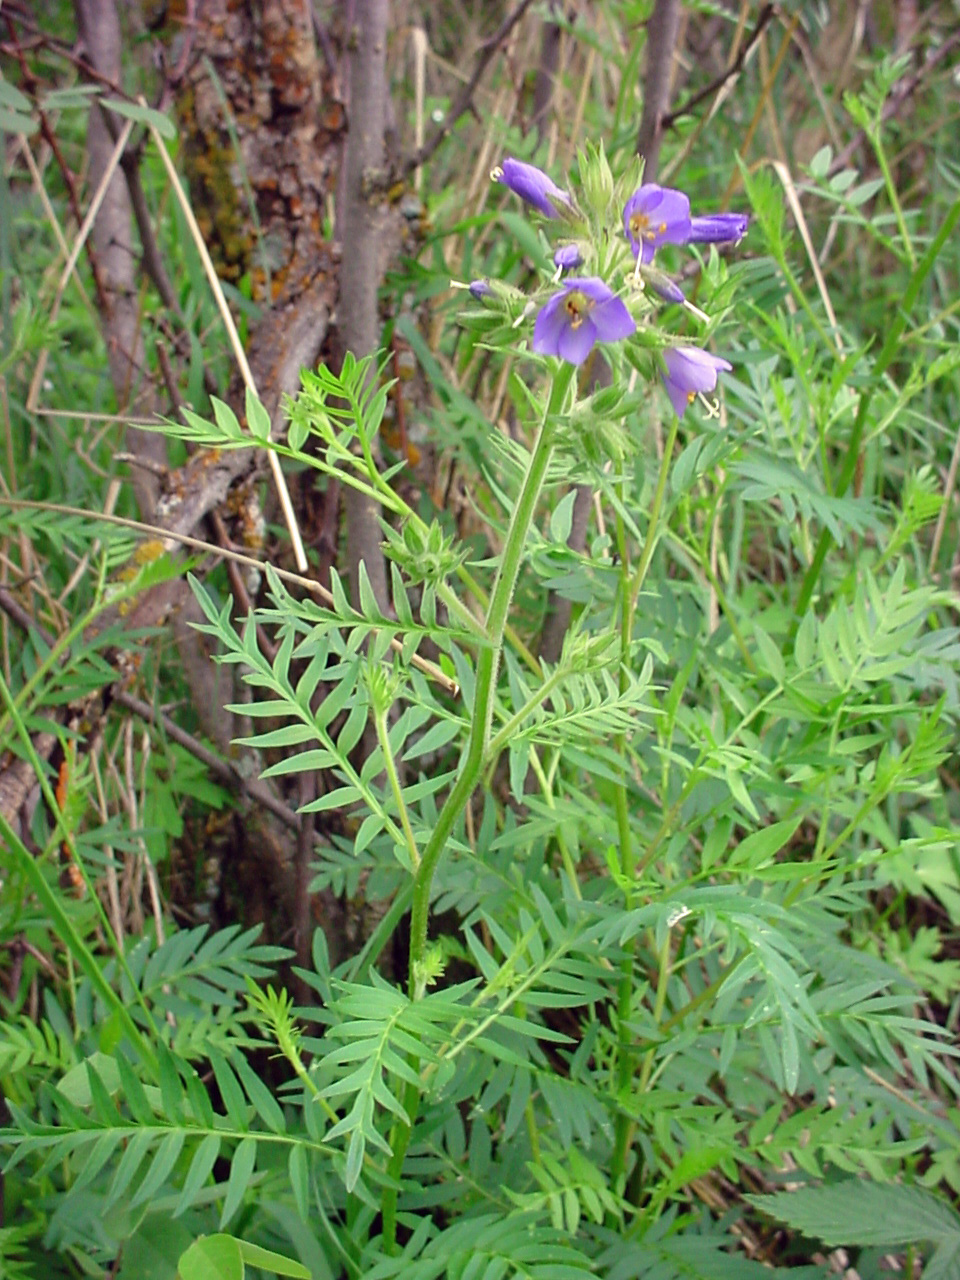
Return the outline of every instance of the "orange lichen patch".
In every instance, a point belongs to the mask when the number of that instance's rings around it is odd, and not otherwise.
[[[320,116],[321,127],[329,133],[339,133],[345,128],[346,124],[345,110],[342,102],[333,99],[325,107]]]
[[[151,539],[139,545],[134,552],[133,557],[134,563],[139,566],[151,563],[158,559],[165,553],[166,549],[163,542],[158,539]]]

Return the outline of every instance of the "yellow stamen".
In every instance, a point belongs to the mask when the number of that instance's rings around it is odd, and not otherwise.
[[[589,298],[580,291],[572,291],[567,294],[563,304],[570,319],[570,327],[575,330],[581,326],[586,316],[594,305],[593,300]]]

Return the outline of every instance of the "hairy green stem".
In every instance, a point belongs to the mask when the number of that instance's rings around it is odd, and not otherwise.
[[[487,610],[485,627],[488,644],[479,650],[469,739],[456,781],[439,814],[414,878],[409,959],[409,989],[411,1000],[422,998],[431,891],[434,875],[450,835],[478,783],[489,747],[497,678],[508,614],[522,559],[523,549],[552,454],[553,423],[563,406],[575,369],[564,361],[558,369],[512,517]],[[419,1087],[408,1083],[403,1099],[407,1120],[397,1122],[391,1135],[392,1156],[388,1166],[388,1185],[382,1198],[383,1242],[388,1253],[395,1249],[398,1185],[410,1137],[419,1106]]]
[[[490,599],[486,619],[487,644],[478,655],[470,734],[458,778],[438,816],[434,830],[425,848],[415,880],[411,922],[409,987],[414,998],[418,995],[419,972],[426,950],[430,895],[435,871],[454,825],[472,794],[482,769],[490,738],[496,684],[507,618],[519,571],[523,549],[549,463],[552,450],[552,420],[560,411],[572,377],[573,366],[562,364],[555,379],[545,417],[538,432],[526,475],[514,510]]]
[[[616,521],[622,569],[621,640],[620,689],[625,692],[637,603],[659,536],[659,528],[671,463],[679,427],[679,419],[674,415],[664,447],[644,545],[635,573],[630,577],[628,551],[620,517]],[[633,996],[634,942],[625,951],[618,988],[617,1011],[618,1030],[617,1095],[622,1095],[629,1087],[634,1071],[634,1052],[629,1025]],[[620,870],[630,885],[626,894],[626,909],[632,907],[632,885],[636,877],[637,865],[630,827],[626,781],[621,780],[615,788],[615,806],[620,847]],[[615,1187],[625,1174],[632,1133],[632,1121],[623,1109],[617,1114],[611,1180]],[[617,736],[616,744],[624,772],[626,768],[626,737],[622,734]]]

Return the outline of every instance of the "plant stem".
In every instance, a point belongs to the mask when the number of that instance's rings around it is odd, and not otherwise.
[[[671,462],[679,427],[679,418],[674,414],[664,448],[643,548],[634,576],[630,578],[628,553],[621,518],[617,517],[617,531],[622,567],[621,594],[622,600],[620,689],[625,691],[637,602],[659,537],[659,526]],[[633,1048],[628,1024],[632,1007],[635,940],[625,948],[618,991],[617,1010],[618,1031],[617,1096],[629,1088],[634,1069]],[[620,846],[620,871],[631,887],[636,877],[636,861],[630,827],[626,781],[621,781],[615,788],[615,805]],[[633,1123],[622,1109],[617,1115],[610,1181],[615,1187],[625,1174]],[[626,737],[622,734],[616,738],[617,749],[626,770]],[[626,909],[632,907],[632,888],[626,892]]]
[[[410,856],[412,869],[415,874],[420,862],[420,858],[403,795],[389,739],[389,734],[385,713],[377,711],[374,717],[376,732],[383,753],[385,766],[393,795],[398,807],[401,824]]]
[[[487,645],[478,655],[470,734],[458,778],[438,816],[434,830],[425,848],[415,880],[411,922],[410,965],[409,981],[412,999],[418,997],[419,972],[426,949],[430,894],[435,871],[454,825],[471,796],[483,766],[489,743],[496,683],[506,622],[519,571],[524,544],[546,474],[552,450],[552,418],[560,412],[574,369],[564,362],[556,375],[545,417],[537,435],[526,476],[515,506],[492,592],[486,618]]]
[[[555,376],[544,418],[539,428],[524,481],[514,509],[489,602],[485,623],[488,644],[479,651],[469,738],[456,783],[450,791],[423,852],[414,878],[409,959],[409,994],[414,1002],[423,996],[430,900],[433,878],[451,832],[477,785],[488,753],[498,671],[508,615],[522,559],[522,552],[552,454],[553,422],[562,409],[575,369],[562,361]],[[390,1142],[392,1153],[387,1172],[388,1184],[382,1199],[383,1243],[388,1254],[395,1250],[398,1186],[408,1144],[419,1107],[420,1089],[409,1082],[404,1092],[404,1108],[408,1120],[395,1123]]]

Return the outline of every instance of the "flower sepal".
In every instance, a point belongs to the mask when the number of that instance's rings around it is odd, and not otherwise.
[[[581,182],[583,203],[588,214],[593,216],[602,226],[608,222],[614,198],[614,180],[602,142],[596,145],[587,142],[577,157]]]
[[[423,527],[413,521],[407,520],[399,531],[385,522],[382,526],[385,537],[383,548],[387,557],[399,567],[412,583],[443,581],[455,573],[466,558],[466,551],[461,549],[452,536],[445,533],[438,521],[434,520],[429,526]]]

